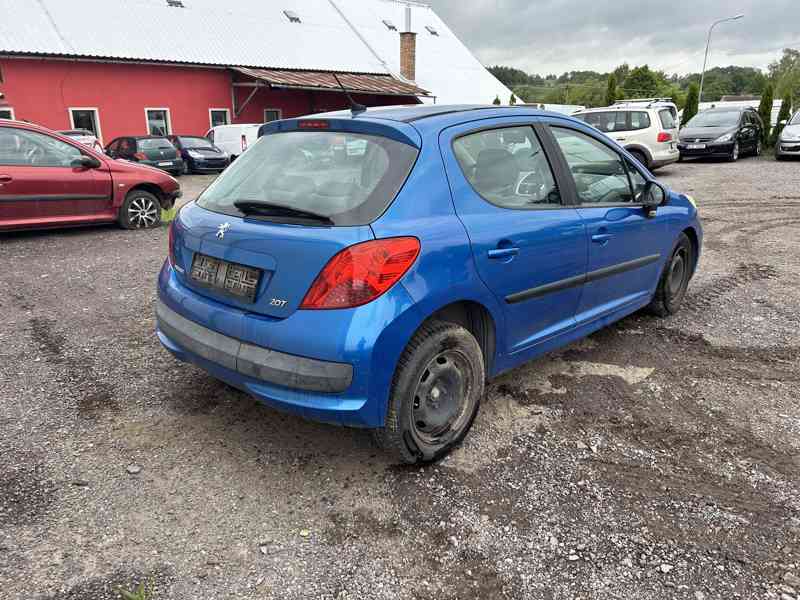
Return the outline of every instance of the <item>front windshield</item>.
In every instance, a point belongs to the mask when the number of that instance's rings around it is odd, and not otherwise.
[[[208,139],[199,137],[180,137],[179,139],[183,147],[187,149],[214,149],[213,145]]]
[[[234,204],[243,202],[262,203],[313,213],[328,218],[337,226],[368,224],[378,217],[394,198],[407,177],[416,159],[417,149],[409,145],[380,136],[330,131],[295,131],[265,135],[235,161],[198,199],[197,205],[212,211],[235,216],[244,216]]]
[[[732,127],[738,125],[741,113],[738,111],[706,111],[698,114],[687,123],[686,127]]]
[[[800,125],[800,111],[798,111],[793,117],[790,122],[789,125]]]

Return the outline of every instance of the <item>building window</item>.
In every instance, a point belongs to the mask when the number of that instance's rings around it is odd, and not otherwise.
[[[210,119],[210,123],[211,129],[218,126],[230,124],[230,116],[229,109],[221,109],[213,108],[209,110]]]
[[[81,129],[89,131],[99,140],[102,140],[100,128],[99,113],[98,108],[69,108],[70,124],[71,129]]]
[[[282,119],[282,111],[279,109],[264,109],[264,122],[266,123]]]
[[[145,108],[146,117],[147,133],[150,135],[162,136],[172,134],[170,111],[168,108]]]
[[[8,119],[13,120],[15,119],[14,112],[13,108],[9,107],[0,107],[0,119]]]

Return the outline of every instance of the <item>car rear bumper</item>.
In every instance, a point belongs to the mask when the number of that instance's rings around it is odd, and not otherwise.
[[[339,393],[349,388],[353,378],[353,369],[352,365],[317,360],[283,353],[255,346],[221,334],[183,317],[158,300],[156,310],[157,326],[161,335],[172,341],[172,346],[181,348],[187,352],[203,358],[241,375],[254,378],[268,384],[312,392]]]
[[[677,148],[671,150],[669,149],[654,152],[651,164],[651,169],[662,167],[677,162],[680,158],[680,153]]]
[[[420,323],[412,300],[402,285],[397,285],[372,303],[353,309],[321,311],[298,310],[285,319],[267,318],[234,308],[201,295],[184,285],[166,262],[159,278],[157,313],[157,336],[164,347],[180,360],[195,364],[215,377],[251,395],[264,404],[317,421],[360,427],[380,427],[384,425],[389,393],[396,363],[410,337]]]
[[[142,160],[138,163],[165,171],[173,173],[178,173],[183,171],[184,167],[184,161],[179,158],[177,159],[169,159],[162,161],[156,161]]]

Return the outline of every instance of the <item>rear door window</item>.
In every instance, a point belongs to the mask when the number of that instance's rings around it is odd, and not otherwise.
[[[475,191],[488,202],[502,208],[517,209],[531,209],[543,205],[561,204],[561,200],[550,166],[533,128],[529,126],[523,126],[484,131],[466,135],[453,141],[453,150],[463,173]]]
[[[330,131],[292,131],[263,136],[198,198],[197,205],[212,211],[237,216],[245,216],[235,207],[235,202],[255,202],[312,213],[328,218],[337,226],[367,225],[380,216],[393,200],[411,171],[418,153],[415,147],[380,136]],[[269,220],[280,221],[279,217],[270,216]]]
[[[659,116],[663,129],[672,129],[676,128],[676,124],[675,119],[670,109],[663,109],[658,111]]]

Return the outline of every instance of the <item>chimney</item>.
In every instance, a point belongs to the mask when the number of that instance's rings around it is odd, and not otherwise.
[[[403,32],[400,33],[400,71],[402,76],[409,81],[415,81],[416,77],[416,33],[412,32],[411,27],[411,5],[405,7],[405,24]]]

